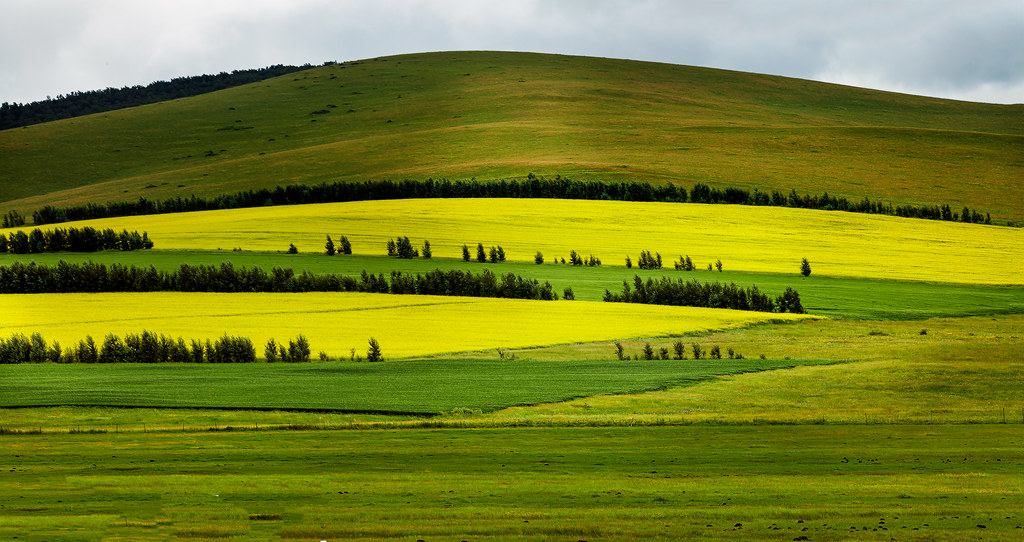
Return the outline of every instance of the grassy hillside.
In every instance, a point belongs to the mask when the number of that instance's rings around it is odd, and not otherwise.
[[[496,178],[542,174],[613,180],[629,178],[690,185],[698,181],[720,186],[759,187],[888,199],[896,203],[947,203],[990,211],[996,221],[1024,219],[1019,200],[1020,179],[1024,177],[1024,107],[980,104],[901,95],[764,75],[632,61],[517,53],[460,52],[409,55],[321,67],[250,85],[190,98],[0,132],[0,199],[6,207],[28,211],[48,203],[61,204],[195,194],[212,194],[298,182],[377,178]]]

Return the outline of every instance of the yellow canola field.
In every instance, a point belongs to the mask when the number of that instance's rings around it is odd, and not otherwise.
[[[667,266],[682,254],[690,255],[700,269],[720,258],[726,269],[797,274],[801,258],[809,258],[814,274],[961,283],[1024,284],[1024,229],[838,212],[751,206],[532,199],[420,199],[301,205],[106,219],[69,224],[146,231],[160,249],[284,250],[293,242],[301,252],[321,252],[328,233],[337,241],[342,234],[349,237],[357,254],[384,254],[387,239],[408,235],[417,247],[429,239],[435,257],[461,257],[461,245],[501,245],[511,260],[531,261],[538,250],[548,259],[567,256],[570,249],[599,257],[604,264],[623,265],[626,254],[635,260],[641,249],[661,252]]]
[[[40,333],[47,339],[70,345],[90,334],[99,343],[106,334],[138,333],[145,330],[183,338],[214,339],[225,334],[251,337],[261,358],[267,338],[286,340],[302,334],[309,338],[314,357],[321,349],[333,357],[348,356],[353,347],[359,355],[365,355],[369,337],[378,338],[386,357],[404,357],[444,353],[670,335],[709,330],[736,328],[771,321],[794,321],[811,316],[762,313],[714,309],[575,301],[535,301],[479,298],[349,293],[255,293],[237,294],[160,292],[152,293],[60,294],[0,295],[0,337],[8,337],[13,333]]]

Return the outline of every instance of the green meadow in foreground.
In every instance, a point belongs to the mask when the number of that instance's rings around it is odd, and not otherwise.
[[[929,426],[812,426],[549,428],[212,433],[157,433],[0,436],[0,462],[6,469],[0,480],[0,538],[24,540],[384,540],[719,540],[1006,540],[1020,538],[1024,524],[1024,464],[1019,425]]]
[[[1024,218],[1018,204],[1024,106],[982,104],[890,93],[759,74],[623,60],[504,52],[446,52],[397,56],[321,67],[209,94],[0,132],[0,201],[27,214],[42,206],[228,193],[283,184],[376,179],[496,179],[534,174],[605,180],[643,180],[752,189],[828,193],[858,200],[865,196],[897,203],[963,205],[990,213],[997,223]]]
[[[713,376],[794,366],[797,362],[786,360],[673,360],[615,361],[613,348],[609,348],[604,361],[562,362],[486,359],[432,359],[366,363],[342,362],[287,364],[196,364],[0,365],[0,381],[5,382],[0,407],[67,405],[172,408],[293,409],[430,415],[460,409],[489,411],[510,406],[551,402],[598,394],[633,393],[708,379]],[[806,359],[799,364],[821,363]]]

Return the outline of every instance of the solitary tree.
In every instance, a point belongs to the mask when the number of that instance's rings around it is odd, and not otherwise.
[[[295,254],[299,253],[297,248],[294,244],[290,244],[288,251],[288,254]]]
[[[379,362],[384,361],[380,346],[378,342],[375,338],[371,337],[369,340],[367,354],[367,362]]]
[[[802,276],[806,277],[811,274],[811,268],[807,259],[803,257],[800,271]]]
[[[544,263],[544,258],[543,254],[539,251],[538,250],[535,256],[535,264],[540,265]]]

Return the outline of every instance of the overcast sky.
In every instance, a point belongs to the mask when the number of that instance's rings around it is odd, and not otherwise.
[[[0,0],[0,102],[24,103],[72,91],[140,84],[176,77],[280,64],[316,64],[414,52],[453,50],[515,50],[647,60],[791,76],[916,94],[1001,103],[1024,103],[1024,0],[307,0]]]

